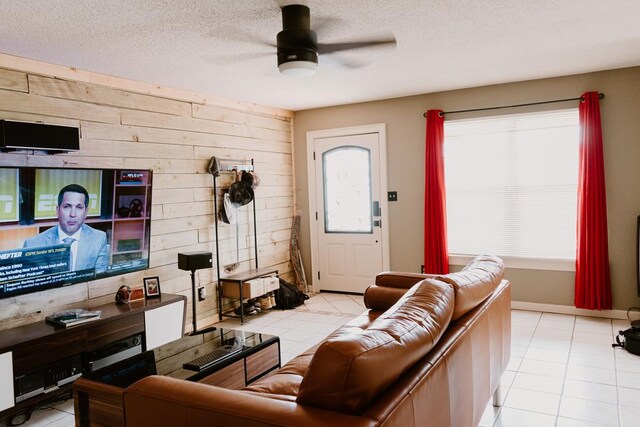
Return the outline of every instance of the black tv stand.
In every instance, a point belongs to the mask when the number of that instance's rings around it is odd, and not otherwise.
[[[44,402],[70,391],[74,380],[86,371],[91,352],[136,335],[142,335],[142,350],[149,349],[145,332],[145,317],[164,312],[151,313],[158,308],[167,309],[169,305],[181,302],[181,307],[180,332],[184,327],[184,309],[186,302],[186,296],[165,294],[158,298],[134,301],[129,304],[118,305],[111,303],[94,307],[83,307],[101,311],[101,319],[68,328],[61,328],[49,323],[44,320],[10,329],[1,331],[0,336],[0,357],[5,363],[0,365],[0,376],[5,381],[13,382],[13,396],[2,395],[5,405],[0,412],[0,419],[21,412],[27,412],[32,408]],[[43,372],[42,377],[52,379],[43,381],[41,393],[39,385],[21,383],[21,378],[38,378],[37,372]],[[7,399],[13,399],[13,405],[6,405]]]

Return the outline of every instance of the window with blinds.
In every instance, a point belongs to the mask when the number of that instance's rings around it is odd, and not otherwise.
[[[511,115],[465,120],[445,120],[445,142],[444,146],[448,236],[449,253],[466,255],[491,254],[506,257],[557,260],[575,260],[578,166],[579,122],[577,109]]]

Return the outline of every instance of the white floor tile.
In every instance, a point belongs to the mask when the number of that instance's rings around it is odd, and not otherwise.
[[[583,342],[578,341],[576,342],[572,342],[571,349],[572,352],[587,353],[596,356],[611,356],[614,350],[611,346],[611,342],[602,344]]]
[[[503,407],[498,415],[494,427],[553,427],[555,424],[555,416],[515,409],[513,408]]]
[[[620,407],[620,427],[636,427],[639,425],[640,415],[640,409],[637,404],[634,406],[628,406]]]
[[[307,325],[307,321],[297,320],[290,320],[293,318],[288,318],[284,319],[280,319],[274,323],[270,324],[270,327],[278,328],[282,328],[290,330],[302,330]]]
[[[512,332],[512,339],[511,344],[512,348],[515,347],[519,347],[525,350],[528,348],[532,338],[531,336],[515,335],[514,336]],[[524,354],[524,350],[523,353],[521,354]]]
[[[564,377],[566,369],[566,365],[561,363],[550,362],[530,359],[524,358],[520,364],[519,371],[528,373],[560,378]]]
[[[518,371],[520,366],[522,362],[522,358],[518,357],[511,356],[511,357],[508,364],[506,368],[507,371]]]
[[[615,386],[590,382],[567,379],[564,385],[563,396],[565,396],[595,401],[617,405],[618,399],[617,389]]]
[[[571,418],[562,417],[558,417],[556,424],[556,427],[604,427],[608,424],[602,424],[590,422],[583,420],[579,420]]]
[[[330,302],[339,312],[357,315],[363,312],[363,307],[357,303],[349,299],[345,300],[335,300]]]
[[[611,334],[604,334],[588,332],[579,332],[575,331],[573,335],[573,343],[589,343],[596,344],[604,346],[608,349],[613,342]]]
[[[569,356],[568,364],[573,365],[609,369],[615,369],[615,359],[612,354],[607,356],[601,356],[578,352],[572,351]]]
[[[327,301],[343,301],[349,298],[348,297],[348,296],[342,294],[334,293],[328,293],[324,292],[317,295]]]
[[[523,358],[528,348],[528,344],[524,345],[521,345],[515,344],[512,339],[511,348],[511,356],[514,357]]]
[[[47,409],[38,409],[33,412],[29,421],[24,424],[25,427],[41,427],[55,425],[59,427],[74,426],[74,416],[68,413],[54,409],[49,408]],[[0,425],[4,426],[8,425],[8,422],[4,422]],[[61,423],[59,424],[52,424],[54,423]]]
[[[567,338],[551,338],[535,336],[531,339],[530,346],[531,347],[546,349],[560,351],[569,351],[571,347],[571,341]]]
[[[613,350],[614,357],[615,355],[616,360],[628,360],[638,362],[636,361],[640,360],[640,356],[639,355],[635,355],[621,348],[616,348],[614,352]]]
[[[592,422],[610,426],[618,426],[618,406],[616,405],[563,396],[560,405],[559,416]]]
[[[59,404],[54,406],[55,409],[71,414],[74,414],[75,412],[74,406],[74,402],[72,398],[71,398]]]
[[[286,318],[287,321],[297,321],[308,322],[313,320],[319,317],[320,315],[315,313],[295,312],[292,315]]]
[[[75,425],[75,418],[73,415],[69,414],[64,414],[66,415],[56,420],[51,423],[43,424],[43,426],[50,427],[74,427]],[[32,424],[28,424],[27,427],[32,427]]]
[[[553,394],[521,389],[517,389],[512,386],[508,393],[504,403],[504,407],[518,409],[551,415],[555,415],[557,414],[561,396]]]
[[[573,330],[570,324],[566,324],[570,326],[565,328],[549,327],[537,327],[533,337],[538,338],[550,338],[562,340],[571,340],[573,332]]]
[[[492,427],[496,420],[501,408],[499,407],[495,407],[491,404],[488,404],[485,410],[481,419],[478,427]]]
[[[640,373],[633,373],[621,371],[617,371],[617,386],[622,387],[636,389],[640,389]]]
[[[552,377],[535,374],[531,374],[523,372],[518,372],[515,377],[511,385],[512,388],[524,389],[549,393],[560,395],[563,389],[563,379],[561,378]]]
[[[636,360],[630,359],[620,359],[616,361],[616,370],[634,373],[640,373],[640,356],[636,356]]]
[[[505,397],[514,380],[517,373],[512,371],[505,371],[502,376],[501,380],[502,393]]]
[[[618,391],[619,405],[621,406],[640,407],[640,389],[635,389],[622,387],[618,387]]]
[[[567,363],[569,355],[569,350],[564,351],[560,350],[543,349],[534,347],[530,347],[525,354],[525,358],[530,359],[552,362],[559,363]]]
[[[576,380],[612,385],[616,385],[616,370],[580,366],[576,365],[568,365],[566,378]]]
[[[511,315],[512,320],[512,324],[537,324],[541,317],[542,313],[538,312],[521,310],[512,310]]]
[[[548,313],[544,312],[546,313],[542,313],[540,321],[541,323],[546,322],[560,322],[574,324],[576,316],[572,315],[563,314],[555,313]]]

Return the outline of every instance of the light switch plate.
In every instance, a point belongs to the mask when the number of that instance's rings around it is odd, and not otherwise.
[[[388,194],[388,201],[398,201],[398,198],[397,191],[389,191]]]

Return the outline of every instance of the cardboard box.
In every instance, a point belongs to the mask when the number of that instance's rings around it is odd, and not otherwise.
[[[259,278],[257,279],[250,280],[242,283],[242,288],[243,298],[255,298],[264,294],[265,293],[264,288],[263,280]],[[227,297],[236,298],[240,298],[239,291],[239,286],[235,283],[223,282],[223,296]]]

